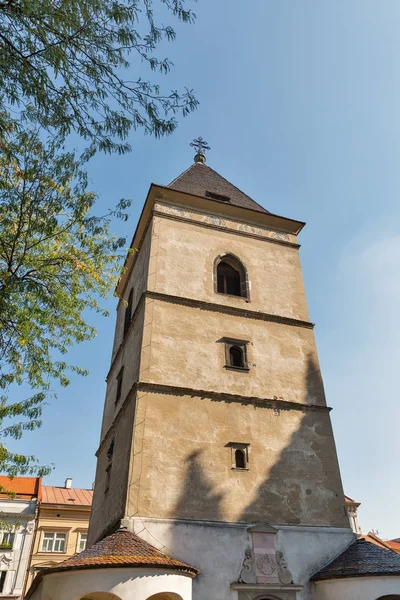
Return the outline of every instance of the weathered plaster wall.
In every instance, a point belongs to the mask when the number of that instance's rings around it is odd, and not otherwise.
[[[126,519],[124,523],[150,543],[177,558],[185,561],[201,570],[201,574],[193,580],[193,600],[238,600],[237,592],[231,589],[231,584],[237,582],[243,561],[245,551],[250,545],[250,537],[246,525],[240,524],[227,526],[219,523],[179,521],[145,518]],[[294,583],[305,587],[302,592],[297,592],[296,600],[315,600],[315,595],[308,582],[309,577],[316,569],[346,548],[353,539],[351,529],[315,527],[282,527],[274,524],[277,528],[277,547],[284,551],[289,568],[293,576]],[[250,598],[262,597],[262,590]],[[342,600],[342,596],[338,595],[334,600]]]
[[[152,252],[153,258],[157,257],[156,276],[149,280],[149,289],[157,292],[245,308],[252,310],[309,321],[298,248],[272,243],[266,240],[240,236],[235,233],[202,228],[194,223],[175,221],[157,216],[154,220],[154,236],[158,241]],[[214,262],[218,255],[231,253],[237,256],[246,267],[250,284],[250,303],[243,298],[215,294],[213,276]]]
[[[129,330],[126,335],[126,339],[114,361],[108,376],[101,435],[101,441],[109,429],[122,406],[134,383],[138,381],[142,348],[142,339],[144,328],[144,321],[145,317],[144,308],[144,303],[139,308]],[[124,367],[120,400],[116,404],[117,384],[118,386],[117,378],[121,368]]]
[[[133,452],[140,460],[133,461],[127,515],[133,515],[226,521],[262,522],[288,524],[325,525],[348,527],[329,414],[322,410],[275,410],[264,405],[244,401],[230,402],[204,397],[156,393],[140,393],[138,403]],[[232,470],[230,441],[250,444],[250,467],[248,471]]]
[[[328,581],[317,582],[315,587],[317,591],[316,600],[377,600],[386,595],[400,595],[400,576],[369,576],[367,577],[348,578]]]
[[[150,365],[145,381],[183,387],[266,398],[277,397],[287,401],[325,405],[325,399],[313,332],[309,329],[206,310],[195,307],[154,300],[151,309],[152,332]],[[225,369],[225,337],[249,341],[247,348],[250,372],[238,372]]]
[[[192,579],[186,575],[160,569],[106,568],[108,569],[99,569],[50,574],[44,577],[43,583],[31,596],[30,600],[80,600],[87,595],[96,597],[96,593],[103,592],[112,594],[113,600],[147,600],[155,594],[165,592],[174,592],[183,600],[192,600]]]
[[[123,340],[124,318],[126,307],[126,303],[128,299],[130,291],[133,287],[133,294],[132,315],[136,308],[143,292],[147,289],[148,271],[151,247],[151,227],[149,227],[144,237],[140,248],[135,256],[135,262],[124,291],[124,293],[117,306],[116,325],[112,355],[113,359]]]
[[[96,475],[88,543],[90,545],[99,539],[111,526],[118,525],[120,520],[124,517],[129,478],[132,435],[135,411],[135,396],[133,393],[119,413],[117,418],[99,450],[96,471]],[[106,472],[109,462],[107,454],[112,440],[114,440],[114,448],[109,491],[105,493],[107,476]]]

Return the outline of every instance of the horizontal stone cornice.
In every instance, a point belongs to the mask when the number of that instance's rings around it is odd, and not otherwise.
[[[151,291],[149,291],[144,294],[149,298],[169,303],[178,304],[210,311],[234,315],[244,318],[273,322],[296,327],[300,327],[310,329],[314,329],[314,324],[310,322],[289,317],[251,310],[245,308],[237,307],[190,298],[183,297]]]
[[[138,381],[134,386],[137,391],[146,392],[153,392],[168,395],[193,396],[227,402],[238,402],[244,404],[251,404],[273,409],[282,410],[319,411],[328,411],[333,410],[325,405],[310,404],[287,400],[277,397],[270,398],[255,396],[251,396],[236,394],[179,386]]]
[[[210,399],[214,401],[227,402],[236,402],[266,408],[277,411],[286,410],[295,410],[303,412],[314,411],[321,412],[329,412],[333,409],[325,405],[308,404],[284,399],[276,397],[270,398],[266,398],[255,396],[248,396],[186,387],[139,381],[133,384],[121,407],[103,438],[96,453],[97,457],[99,452],[106,443],[119,421],[123,416],[125,409],[133,396],[138,392],[150,393],[154,393],[177,396],[190,396]]]
[[[192,219],[177,215],[172,215],[159,210],[155,208],[152,212],[153,215],[166,219],[189,223],[196,226],[212,229],[232,234],[251,238],[275,244],[291,247],[295,249],[301,248],[300,244],[286,240],[278,239],[246,231],[231,228]]]
[[[311,322],[279,315],[250,310],[246,308],[237,307],[190,298],[150,291],[144,291],[140,297],[135,307],[130,325],[121,343],[112,360],[109,371],[106,377],[106,382],[133,328],[137,316],[143,305],[144,300],[147,298],[164,302],[196,308],[235,316],[263,321],[279,323],[285,325],[309,329],[313,329],[315,325]]]

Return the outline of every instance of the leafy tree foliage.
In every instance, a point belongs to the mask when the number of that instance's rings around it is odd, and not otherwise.
[[[16,108],[47,129],[56,129],[63,137],[74,131],[90,142],[91,150],[126,152],[129,148],[126,138],[131,129],[142,128],[147,132],[159,136],[171,133],[177,125],[176,116],[179,112],[185,115],[196,107],[197,102],[191,90],[162,92],[155,73],[153,82],[135,76],[132,72],[135,57],[149,66],[150,70],[168,74],[171,64],[167,58],[161,59],[155,55],[156,47],[163,39],[174,40],[175,32],[171,26],[157,25],[151,0],[0,0],[0,108]],[[185,9],[185,0],[156,0],[159,10],[184,22],[193,22],[194,16],[190,9]]]
[[[94,216],[92,210],[97,196],[88,190],[87,176],[81,161],[71,152],[65,152],[56,137],[44,143],[35,131],[23,131],[10,122],[0,142],[0,389],[4,390],[0,400],[0,439],[7,437],[19,438],[25,430],[35,429],[41,425],[40,417],[44,401],[52,381],[57,379],[63,387],[69,384],[68,373],[74,371],[84,375],[85,371],[78,366],[69,365],[63,358],[71,344],[93,338],[97,331],[85,321],[84,314],[88,308],[106,315],[99,303],[115,285],[120,269],[120,252],[126,241],[110,233],[111,217],[126,219],[125,210],[131,202],[122,199],[115,209],[102,216]],[[38,468],[34,458],[12,454],[0,442],[0,471],[11,474],[33,472]],[[38,392],[23,402],[14,403],[7,400],[6,392],[12,384],[25,384]]]

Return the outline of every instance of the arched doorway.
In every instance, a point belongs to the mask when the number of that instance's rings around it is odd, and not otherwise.
[[[106,592],[94,592],[87,594],[79,600],[121,600],[119,597],[114,594]]]
[[[171,592],[166,592],[162,593],[158,593],[148,598],[147,600],[182,600],[181,596],[175,593]]]

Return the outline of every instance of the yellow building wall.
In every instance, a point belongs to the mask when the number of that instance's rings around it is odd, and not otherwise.
[[[88,532],[90,513],[90,507],[72,509],[69,507],[66,509],[62,507],[49,507],[43,504],[39,510],[37,526],[31,559],[28,574],[26,590],[29,588],[36,573],[37,569],[55,566],[59,563],[69,558],[78,552],[79,534]],[[49,552],[41,552],[43,536],[45,532],[58,532],[67,534],[65,552],[61,553]]]

